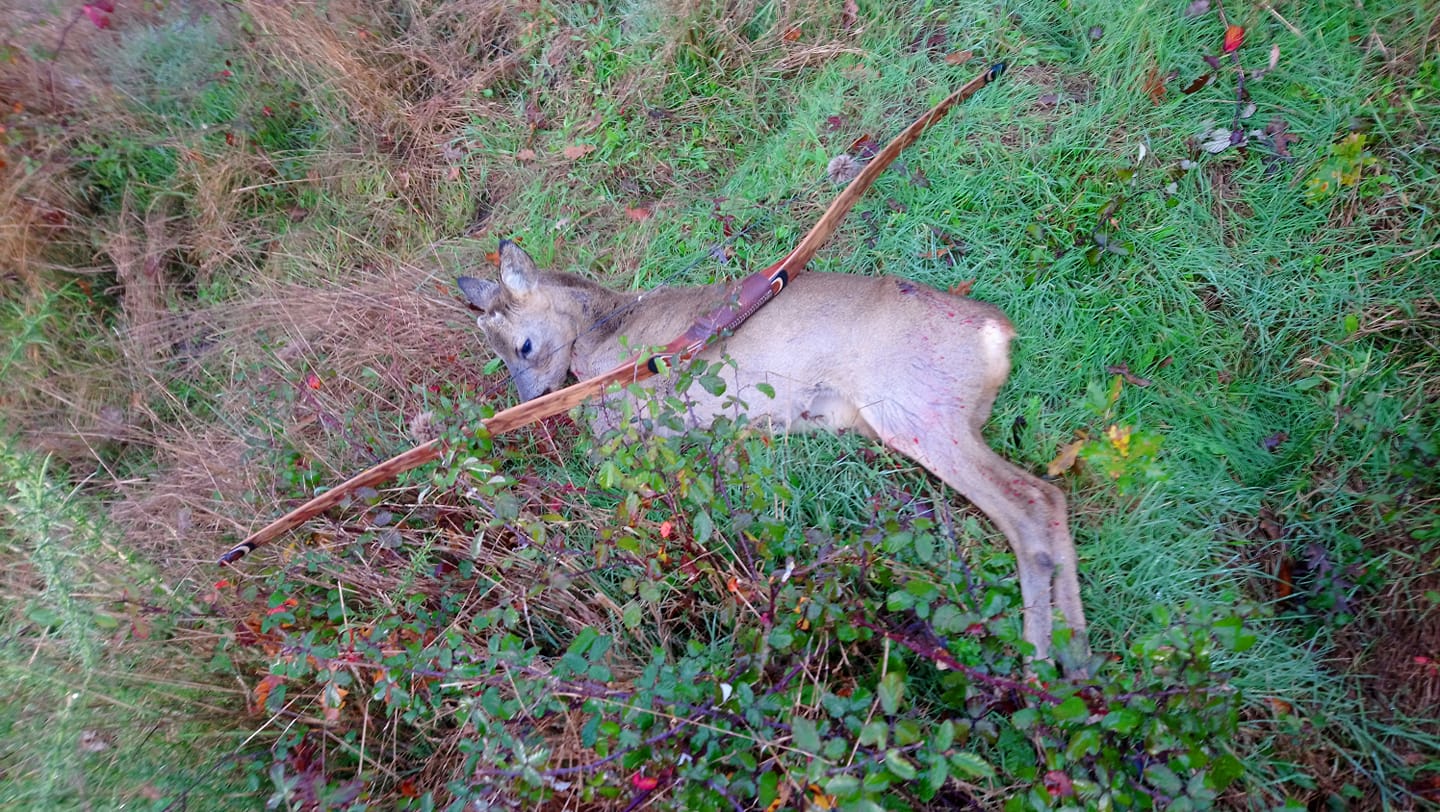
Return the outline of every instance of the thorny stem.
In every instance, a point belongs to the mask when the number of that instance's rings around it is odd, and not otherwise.
[[[1236,104],[1232,124],[1232,134],[1240,129],[1240,119],[1245,103],[1246,96],[1245,81],[1245,71],[1240,62],[1238,49],[1230,53],[1232,61],[1237,73],[1237,89]]]
[[[663,731],[630,748],[626,748],[594,761],[562,768],[556,768],[540,771],[541,776],[552,777],[591,772],[632,752],[655,744],[678,735],[681,731],[710,717],[729,715],[727,711],[708,703],[701,706],[688,706],[687,709],[694,713],[681,721],[673,727]],[[784,690],[788,685],[803,669],[803,663],[791,669],[765,695],[769,696]],[[522,770],[490,769],[478,772],[480,776],[513,778],[522,775]]]
[[[850,620],[856,625],[867,628],[909,649],[916,654],[954,671],[962,673],[974,680],[1002,689],[1029,695],[1049,704],[1056,705],[1060,704],[1060,699],[1048,691],[1017,681],[984,673],[961,663],[942,646],[925,645],[907,636],[880,627],[871,623],[862,617],[856,616]]]
[[[84,14],[83,8],[76,10],[70,21],[63,28],[48,66],[47,75],[48,89],[51,100],[52,109],[58,110],[59,106],[55,91],[54,72],[55,63],[59,60],[69,34]]]
[[[1245,72],[1239,61],[1238,48],[1230,54],[1238,75],[1237,86],[1236,108],[1232,121],[1232,143],[1235,143],[1233,134],[1240,130],[1240,116],[1245,103]],[[1216,9],[1222,26],[1228,29],[1230,24],[1224,9],[1222,0],[1214,0]]]

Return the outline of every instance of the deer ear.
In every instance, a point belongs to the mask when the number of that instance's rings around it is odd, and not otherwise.
[[[501,301],[504,292],[500,284],[493,281],[466,277],[461,277],[456,281],[460,289],[470,303],[488,314],[496,310]]]
[[[501,281],[507,290],[517,298],[524,297],[533,291],[538,283],[538,271],[532,259],[520,246],[509,240],[501,240],[498,248]]]

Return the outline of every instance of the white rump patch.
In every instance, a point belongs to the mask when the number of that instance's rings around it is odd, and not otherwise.
[[[1009,377],[1010,367],[1010,342],[1015,336],[1014,328],[1006,322],[987,320],[980,328],[978,332],[980,351],[990,380],[998,385],[1003,383]]]

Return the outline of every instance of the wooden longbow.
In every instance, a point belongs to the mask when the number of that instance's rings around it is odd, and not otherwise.
[[[791,252],[768,268],[750,275],[732,288],[725,304],[701,318],[659,352],[640,355],[604,373],[502,411],[481,422],[492,437],[569,410],[618,383],[627,383],[647,378],[659,371],[656,359],[687,360],[720,335],[735,329],[799,275],[857,202],[903,150],[915,142],[922,133],[958,105],[1005,72],[1006,63],[995,63],[913,122],[874,156],[841,192]],[[447,447],[444,438],[437,438],[378,464],[315,497],[247,537],[220,557],[219,563],[226,566],[336,505],[357,489],[384,483],[404,472],[440,458]]]

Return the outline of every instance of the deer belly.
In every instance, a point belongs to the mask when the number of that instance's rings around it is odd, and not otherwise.
[[[876,434],[852,399],[828,387],[813,387],[793,392],[778,391],[773,402],[761,395],[758,402],[752,398],[750,402],[752,421],[758,417],[770,420],[772,430],[785,433],[834,432],[854,430],[873,438]]]

